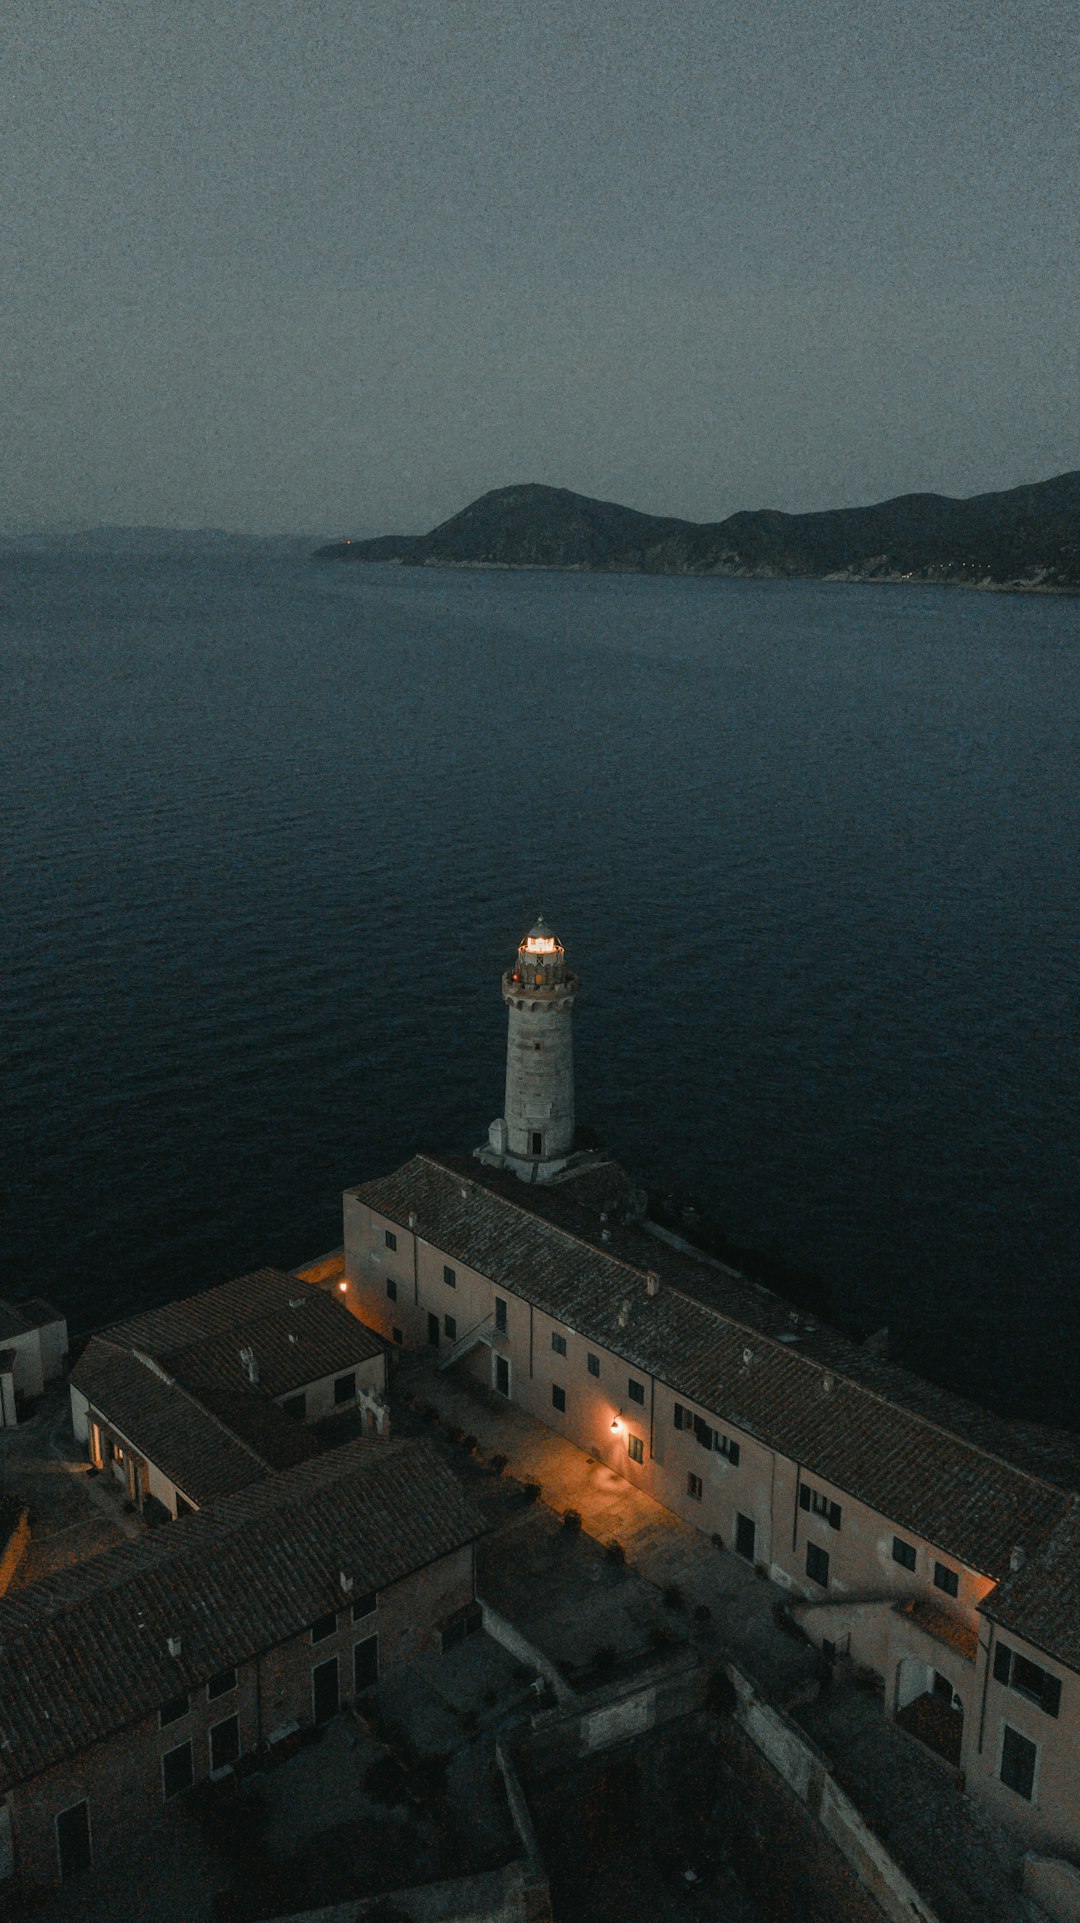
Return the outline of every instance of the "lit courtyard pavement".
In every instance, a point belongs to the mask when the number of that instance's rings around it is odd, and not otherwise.
[[[30,1417],[16,1428],[0,1430],[0,1481],[4,1494],[27,1504],[31,1518],[31,1542],[14,1575],[12,1591],[142,1534],[145,1526],[140,1515],[126,1512],[121,1488],[92,1469],[72,1435],[67,1382],[51,1387]]]
[[[478,1589],[484,1600],[508,1619],[567,1674],[589,1665],[599,1649],[623,1659],[692,1641],[704,1660],[730,1656],[776,1701],[803,1695],[817,1673],[818,1657],[804,1641],[779,1632],[774,1613],[779,1593],[746,1563],[713,1543],[596,1459],[467,1376],[437,1370],[423,1356],[400,1367],[392,1394],[398,1435],[405,1429],[430,1433],[485,1515],[492,1532],[478,1547]],[[454,1429],[477,1438],[479,1461],[450,1440]],[[582,1535],[574,1538],[560,1521],[568,1509],[581,1515]],[[499,1453],[509,1460],[505,1477],[495,1477],[485,1463]],[[532,1481],[540,1485],[539,1503],[526,1505],[519,1486]],[[612,1542],[622,1546],[626,1565],[611,1562],[604,1552]],[[427,1408],[439,1411],[436,1424],[423,1420]]]

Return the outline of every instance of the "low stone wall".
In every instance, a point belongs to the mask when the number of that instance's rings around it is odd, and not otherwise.
[[[906,1877],[835,1780],[824,1756],[784,1713],[763,1701],[747,1678],[732,1665],[725,1665],[736,1693],[735,1722],[820,1825],[866,1891],[872,1895],[886,1917],[899,1923],[938,1923],[935,1912]]]
[[[693,1654],[653,1669],[630,1680],[613,1683],[582,1697],[572,1697],[572,1707],[557,1707],[533,1716],[527,1741],[530,1765],[542,1774],[639,1735],[700,1708],[705,1700],[707,1677]]]
[[[579,1700],[556,1666],[507,1620],[477,1596],[482,1608],[484,1632],[523,1664],[536,1670],[550,1686],[559,1704],[566,1705],[576,1704]]]
[[[1025,1893],[1056,1923],[1080,1923],[1080,1867],[1061,1859],[1028,1852],[1023,1859],[1023,1886]]]

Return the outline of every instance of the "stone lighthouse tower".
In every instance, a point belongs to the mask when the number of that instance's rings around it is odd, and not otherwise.
[[[502,976],[502,992],[509,1014],[504,1116],[491,1125],[488,1145],[477,1153],[483,1161],[511,1168],[528,1182],[546,1182],[566,1166],[573,1153],[575,1126],[572,1027],[572,1011],[580,979],[566,967],[563,945],[541,917],[519,946],[514,967]]]

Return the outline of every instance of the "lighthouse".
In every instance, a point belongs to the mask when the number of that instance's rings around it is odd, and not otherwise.
[[[506,1167],[528,1182],[546,1182],[566,1167],[573,1155],[575,1128],[572,1025],[572,1010],[579,987],[579,977],[567,968],[563,944],[541,916],[519,945],[514,966],[502,976],[502,994],[508,1010],[507,1062],[504,1115],[490,1126],[488,1144],[476,1153],[485,1162]]]

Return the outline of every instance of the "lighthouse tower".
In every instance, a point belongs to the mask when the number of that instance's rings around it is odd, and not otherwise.
[[[505,1114],[490,1126],[488,1144],[477,1153],[482,1161],[511,1168],[528,1182],[545,1182],[565,1168],[573,1153],[575,1126],[572,1029],[572,1011],[580,979],[566,967],[564,947],[542,916],[519,945],[514,967],[502,976],[502,993],[509,1012]]]

